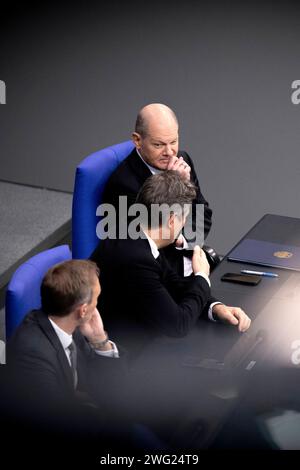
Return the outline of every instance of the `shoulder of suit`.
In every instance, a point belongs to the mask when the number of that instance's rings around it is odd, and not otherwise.
[[[110,259],[113,263],[113,259],[120,263],[126,262],[130,265],[138,261],[142,261],[146,262],[154,260],[149,243],[146,239],[140,238],[135,240],[130,238],[124,239],[107,239],[102,241],[100,245],[102,244],[102,254],[106,257],[109,262]]]
[[[45,348],[46,343],[50,343],[41,326],[38,318],[39,314],[44,316],[44,321],[49,320],[45,313],[40,310],[34,310],[26,315],[21,324],[17,329],[10,340],[8,342],[9,347],[14,351],[18,351],[19,350],[24,352],[24,354],[30,351],[32,352],[41,350],[41,343]],[[50,321],[49,324],[50,327]]]
[[[188,153],[184,150],[179,150],[178,152],[178,156],[183,156],[183,158],[187,161],[192,161],[192,160]]]
[[[116,167],[116,168],[112,173],[109,178],[106,184],[106,190],[111,189],[116,185],[119,187],[126,185],[128,176],[132,173],[131,168],[131,163],[133,159],[134,161],[137,155],[135,149]]]
[[[124,172],[129,166],[131,161],[136,159],[135,158],[138,156],[135,149],[133,149],[131,153],[119,164],[113,172],[111,177],[115,177]]]
[[[39,319],[42,315],[45,319],[47,319],[47,315],[40,309],[36,309],[32,310],[28,313],[26,315],[23,319],[21,324],[19,325],[21,326],[28,327],[36,325],[40,324],[39,323]]]

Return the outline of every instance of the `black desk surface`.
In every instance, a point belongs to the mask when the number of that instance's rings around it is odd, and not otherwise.
[[[250,361],[257,361],[252,366],[262,365],[262,360],[266,361],[265,367],[274,366],[297,366],[297,343],[300,339],[300,273],[282,269],[257,267],[257,270],[271,271],[276,273],[280,276],[276,278],[262,277],[261,283],[256,286],[248,286],[221,282],[221,276],[226,272],[233,272],[240,273],[241,269],[256,270],[255,266],[249,264],[227,261],[227,255],[211,275],[212,291],[214,295],[228,305],[237,305],[244,309],[253,321],[247,333],[242,335],[238,341],[239,348],[235,345],[236,353],[246,353],[258,337],[259,339],[256,349],[260,349],[259,355],[253,350],[244,365],[248,366]],[[246,234],[244,238],[250,238],[278,243],[300,245],[300,219],[267,214]],[[220,340],[217,349],[221,357],[225,352],[225,361],[227,352],[223,349],[227,347],[227,341]],[[230,344],[229,334],[224,334]]]
[[[225,362],[225,366],[230,368],[238,366],[246,370],[262,367],[300,367],[300,273],[282,269],[270,268],[263,268],[279,274],[279,278],[271,278],[263,277],[260,283],[256,286],[251,286],[222,282],[220,277],[227,272],[233,272],[240,273],[241,269],[256,269],[254,265],[228,261],[226,256],[210,276],[213,295],[222,302],[228,305],[241,307],[253,321],[247,333],[239,333],[237,328],[201,319],[196,328],[185,337],[180,339],[164,338],[163,346],[159,343],[159,355],[161,364],[165,361],[167,368],[173,361],[177,363],[196,362],[200,363],[199,369],[220,368],[220,362]],[[267,214],[244,236],[248,237],[282,243],[300,244],[300,219],[286,217]],[[152,357],[154,349],[152,345],[150,354]],[[263,270],[259,266],[256,270]]]
[[[242,269],[256,269],[253,265],[234,262],[229,262],[226,256],[210,276],[213,295],[225,304],[241,307],[253,321],[247,333],[239,333],[236,327],[200,319],[197,326],[184,338],[166,338],[152,345],[141,359],[143,371],[150,367],[154,375],[143,373],[140,382],[145,384],[145,396],[157,393],[164,407],[179,409],[181,403],[190,404],[192,420],[197,410],[197,416],[212,428],[196,441],[200,447],[205,446],[208,440],[216,435],[221,424],[225,422],[238,402],[255,410],[253,414],[276,408],[281,404],[292,409],[299,409],[300,385],[298,378],[300,363],[300,273],[282,269],[271,269],[279,274],[278,278],[263,277],[258,286],[249,286],[222,282],[220,278],[226,272],[238,272]],[[300,219],[296,219],[272,215],[266,215],[244,236],[282,243],[300,244]]]

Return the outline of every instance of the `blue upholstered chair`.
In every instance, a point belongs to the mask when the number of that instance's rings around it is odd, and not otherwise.
[[[101,197],[106,183],[110,176],[120,163],[130,154],[134,147],[133,141],[126,141],[121,143],[105,148],[94,153],[85,158],[78,166],[76,170],[74,189],[72,213],[72,251],[74,259],[84,259],[89,258],[99,242],[96,232],[96,228],[100,218],[96,214],[97,208],[101,202]],[[221,258],[210,246],[203,246],[212,270],[220,262]]]
[[[66,260],[71,259],[71,252],[68,245],[63,245],[42,252],[34,256],[21,265],[15,272],[10,281],[6,293],[6,304],[5,308],[6,328],[6,338],[8,339],[27,313],[31,310],[40,308],[41,304],[40,293],[40,288],[41,282],[48,269],[55,264]]]
[[[105,148],[90,155],[83,160],[78,166],[76,170],[73,201],[72,216],[72,248],[73,258],[78,259],[83,259],[88,258],[96,247],[99,241],[96,234],[96,226],[100,219],[96,214],[96,209],[101,202],[101,198],[105,184],[110,176],[120,163],[130,154],[134,147],[132,141],[127,141]]]

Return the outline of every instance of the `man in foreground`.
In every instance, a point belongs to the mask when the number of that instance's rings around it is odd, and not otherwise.
[[[99,271],[96,265],[90,261],[82,260],[70,260],[54,266],[46,273],[41,286],[41,309],[30,312],[24,319],[8,343],[8,353],[6,371],[8,376],[5,382],[8,392],[6,396],[8,419],[10,426],[14,419],[18,429],[26,429],[25,434],[33,433],[34,439],[47,436],[84,441],[101,436],[101,441],[104,446],[107,438],[109,445],[118,444],[118,440],[113,437],[123,423],[121,414],[123,409],[122,401],[126,396],[124,382],[126,371],[123,355],[105,332],[100,314],[96,307],[100,292]]]
[[[118,340],[122,341],[131,352],[139,350],[155,338],[164,336],[183,337],[195,326],[200,316],[206,316],[212,321],[221,321],[235,326],[242,332],[248,330],[251,320],[240,308],[225,306],[212,297],[210,292],[209,265],[203,251],[197,245],[194,249],[192,263],[193,275],[184,278],[171,269],[162,249],[171,244],[179,237],[187,217],[186,206],[190,206],[195,197],[196,189],[192,183],[173,169],[152,176],[146,180],[139,193],[136,202],[146,209],[146,216],[140,220],[140,236],[124,239],[106,239],[101,241],[91,257],[101,268],[101,283],[102,287],[101,310],[104,318]],[[152,206],[159,208],[164,203],[170,210],[155,219],[150,216]],[[177,210],[171,210],[175,203]]]

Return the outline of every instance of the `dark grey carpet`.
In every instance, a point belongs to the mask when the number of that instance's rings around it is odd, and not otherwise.
[[[72,195],[67,193],[19,185],[0,181],[0,222],[1,226],[0,235],[0,245],[1,249],[0,260],[0,275],[52,233],[58,229],[71,218],[71,213]]]
[[[69,241],[66,230],[70,230],[72,199],[72,194],[45,189],[31,187],[0,181],[0,276],[1,280],[0,325],[0,340],[5,340],[4,288],[18,264],[37,252]],[[0,344],[0,355],[4,345]]]

